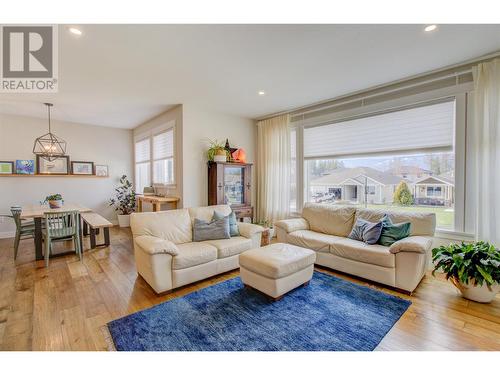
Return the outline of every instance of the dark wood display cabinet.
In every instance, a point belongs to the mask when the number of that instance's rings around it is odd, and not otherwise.
[[[249,218],[251,222],[253,215],[253,208],[251,202],[251,172],[252,164],[245,163],[223,162],[208,162],[208,205],[229,204],[239,220],[243,220],[243,218]]]

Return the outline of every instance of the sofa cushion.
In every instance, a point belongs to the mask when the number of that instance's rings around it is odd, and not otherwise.
[[[217,255],[218,259],[233,256],[239,254],[244,251],[248,250],[252,248],[252,240],[244,237],[239,236],[237,237],[231,237],[230,239],[212,240],[205,241],[203,242],[211,245],[217,248]]]
[[[362,241],[368,244],[376,244],[378,241],[382,232],[383,222],[370,222],[360,218],[358,218],[355,223],[348,238],[355,240]]]
[[[224,214],[215,210],[213,216],[212,220],[219,220],[225,217],[228,217],[229,221],[230,236],[232,237],[236,237],[240,235],[237,221],[236,216],[234,212],[232,212],[228,215],[224,215]]]
[[[388,247],[376,244],[374,245],[370,245],[363,242],[354,240],[348,238],[344,238],[336,241],[330,245],[330,252],[335,255],[345,258],[365,263],[372,264],[384,267],[393,268],[395,267],[395,255],[390,252]]]
[[[330,235],[309,230],[299,230],[288,234],[288,238],[287,242],[298,246],[311,249],[319,252],[330,253],[330,244],[343,238],[341,237]]]
[[[337,236],[346,237],[348,236],[352,228],[356,211],[356,207],[326,204],[306,203],[302,212],[302,217],[308,221],[310,229],[314,231]]]
[[[435,213],[410,212],[406,212],[372,209],[358,209],[356,212],[356,218],[361,218],[368,221],[374,222],[382,220],[385,214],[390,218],[392,222],[396,224],[404,222],[411,222],[410,236],[434,236],[436,221]]]
[[[384,246],[390,246],[397,241],[407,238],[410,234],[411,228],[411,222],[405,222],[396,224],[392,222],[390,218],[386,214],[382,221],[382,229],[380,237],[378,243]]]
[[[213,261],[217,259],[217,248],[207,243],[199,242],[192,242],[178,245],[179,254],[173,257],[172,264],[172,269],[176,270],[181,269],[188,268]]]
[[[188,208],[192,223],[194,220],[196,218],[207,221],[211,221],[215,211],[219,212],[224,216],[228,215],[233,211],[229,205],[211,205],[213,206],[194,207]]]
[[[198,242],[207,240],[226,239],[230,238],[230,234],[229,217],[226,216],[219,220],[214,220],[210,222],[196,218],[194,219],[193,228],[193,241]]]
[[[145,235],[149,235],[170,241],[176,244],[186,243],[192,241],[192,225],[190,216],[187,209],[178,209],[176,210],[172,210],[156,212],[151,212],[133,213],[130,219],[132,232],[134,237]]]

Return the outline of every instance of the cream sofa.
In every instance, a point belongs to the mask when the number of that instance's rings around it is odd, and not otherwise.
[[[303,209],[302,217],[279,221],[275,223],[278,241],[308,248],[316,251],[316,264],[371,280],[410,292],[415,289],[423,277],[430,261],[430,253],[436,220],[434,213],[422,213],[387,211],[367,209],[362,209],[350,206],[342,206],[307,203]],[[394,223],[409,221],[411,225],[411,233],[410,237],[398,241],[389,247],[376,244],[370,245],[347,238],[357,217],[374,222],[380,220],[386,212]]]
[[[239,264],[238,258],[240,253],[246,250],[260,246],[262,227],[248,223],[238,223],[240,235],[229,239],[212,240],[200,242],[193,242],[192,225],[195,218],[206,220],[211,220],[215,210],[228,216],[232,209],[226,205],[179,209],[167,211],[136,213],[131,215],[131,226],[133,237],[136,266],[139,273],[158,294],[211,276],[238,268]]]

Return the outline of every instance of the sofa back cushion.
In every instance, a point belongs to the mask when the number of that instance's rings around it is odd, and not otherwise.
[[[347,237],[351,231],[354,223],[356,208],[351,206],[346,206],[326,204],[310,203],[305,203],[302,213],[302,217],[309,222],[310,230],[337,236]]]
[[[131,229],[134,237],[142,235],[149,235],[165,239],[177,244],[192,242],[192,224],[188,209],[178,209],[175,210],[152,212],[135,213],[131,215]]]
[[[229,205],[211,205],[213,206],[194,207],[188,208],[192,224],[195,218],[207,221],[211,221],[213,217],[215,211],[216,211],[224,216],[228,216],[233,211]]]
[[[374,209],[358,209],[356,212],[356,218],[360,218],[371,222],[380,221],[386,213],[391,220],[395,224],[406,222],[411,222],[410,231],[410,235],[415,236],[433,236],[435,232],[436,221],[436,217],[434,213],[410,212],[405,212]]]

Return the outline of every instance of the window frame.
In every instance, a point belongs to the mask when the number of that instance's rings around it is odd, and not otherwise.
[[[149,177],[148,186],[152,186],[154,179],[154,165],[155,161],[168,160],[172,160],[173,173],[172,176],[172,182],[164,185],[175,189],[177,180],[176,155],[176,128],[175,121],[170,121],[168,123],[158,126],[134,136],[134,188],[136,188],[137,183],[135,173],[137,165],[140,164],[149,163]],[[172,131],[173,143],[173,152],[172,157],[154,159],[154,137],[169,131]],[[139,162],[136,161],[135,147],[136,143],[140,142],[147,139],[149,140],[150,148],[150,152],[149,159],[145,161]],[[142,192],[136,191],[136,193],[142,194]]]
[[[291,214],[299,216],[305,201],[307,185],[305,179],[304,171],[306,161],[318,158],[304,158],[304,128],[326,125],[336,122],[347,121],[362,117],[368,117],[394,111],[434,104],[441,101],[450,100],[455,100],[455,117],[454,146],[453,151],[455,155],[454,230],[436,228],[436,234],[448,238],[448,235],[470,237],[472,233],[466,233],[466,228],[474,228],[473,219],[465,215],[465,209],[467,205],[465,190],[473,190],[466,180],[466,127],[470,114],[468,110],[470,93],[474,90],[472,82],[467,82],[448,87],[377,103],[306,119],[292,120],[290,127],[296,131],[297,172],[296,176],[297,198],[297,210]]]

